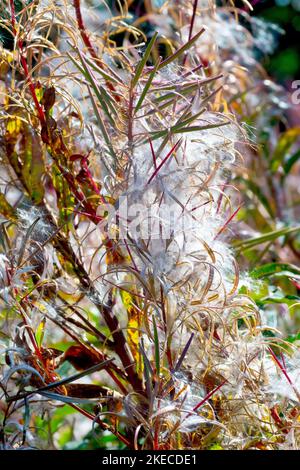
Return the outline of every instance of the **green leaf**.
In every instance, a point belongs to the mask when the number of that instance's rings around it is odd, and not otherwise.
[[[173,54],[163,61],[160,65],[158,69],[160,70],[167,65],[168,65],[177,59],[193,45],[199,38],[204,32],[206,30],[203,28],[195,35],[185,44],[180,48]]]
[[[148,60],[155,42],[158,34],[156,31],[149,43],[141,60],[138,65],[134,76],[131,83],[133,89],[136,85],[139,79]]]
[[[90,68],[81,52],[78,49],[78,53],[82,66],[79,65],[77,61],[73,58],[71,54],[68,54],[68,56],[74,64],[83,75],[86,79],[92,88],[103,110],[110,122],[113,127],[115,123],[111,113],[116,114],[117,112],[112,101],[107,92],[103,93],[104,88],[99,85],[96,80]]]
[[[292,168],[297,162],[300,158],[300,150],[298,150],[298,151],[288,158],[285,162],[283,166],[284,171],[286,175],[290,172]]]
[[[273,173],[277,171],[287,153],[298,139],[300,135],[300,127],[297,127],[289,129],[280,136],[279,140],[272,157],[271,164],[271,170]]]
[[[229,124],[229,121],[217,123],[215,124],[211,124],[200,126],[182,127],[185,125],[185,121],[175,125],[169,129],[165,129],[161,131],[157,131],[151,132],[151,140],[155,140],[159,138],[163,137],[169,134],[174,134],[191,132],[207,130],[211,129],[216,128],[222,127]]]
[[[255,278],[255,279],[267,277],[271,276],[278,273],[285,276],[295,277],[296,274],[296,276],[300,276],[300,268],[294,265],[287,263],[279,263],[273,262],[275,263],[269,263],[254,269],[251,273],[251,276]]]
[[[236,179],[240,181],[245,184],[246,187],[250,190],[254,197],[256,197],[267,211],[271,217],[272,218],[274,218],[274,214],[271,206],[267,198],[260,187],[252,180],[247,179],[242,177]]]
[[[23,131],[24,149],[22,173],[27,190],[32,200],[37,204],[39,204],[43,201],[44,193],[43,177],[45,173],[45,165],[42,145],[39,137],[35,131],[27,129]]]
[[[151,72],[147,81],[145,85],[138,101],[135,107],[134,112],[135,113],[140,109],[148,92],[152,82],[155,76],[159,66],[161,59],[159,58],[156,63],[153,70]]]
[[[286,339],[285,337],[285,341],[287,341],[291,343],[293,343],[297,341],[300,341],[300,332],[294,335],[289,335]]]
[[[86,62],[92,69],[98,73],[106,80],[121,85],[123,85],[122,80],[113,70],[109,68],[107,64],[105,64],[106,68],[112,73],[110,74],[109,74],[99,67],[96,63],[91,60],[85,55],[82,52],[82,55],[84,58]]]
[[[97,121],[100,128],[105,141],[109,150],[109,151],[114,158],[116,158],[116,154],[115,153],[110,139],[103,120],[101,116],[100,111],[89,86],[88,85],[88,89],[90,97]]]
[[[252,238],[246,240],[233,242],[232,244],[234,248],[242,251],[250,249],[258,245],[271,241],[275,240],[280,237],[295,233],[300,231],[300,226],[291,228],[287,227],[269,232],[261,236]]]

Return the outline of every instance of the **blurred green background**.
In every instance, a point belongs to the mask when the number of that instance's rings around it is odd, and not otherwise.
[[[283,83],[288,82],[293,79],[300,79],[300,0],[255,0],[251,2],[254,6],[254,15],[263,19],[277,24],[285,33],[279,37],[278,45],[273,54],[269,58],[265,59],[264,64],[269,73],[277,80]]]

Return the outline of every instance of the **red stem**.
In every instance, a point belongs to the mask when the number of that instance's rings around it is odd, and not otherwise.
[[[192,16],[190,24],[190,27],[188,40],[190,41],[191,37],[192,39],[192,35],[194,24],[195,18],[198,4],[198,0],[194,0],[193,5],[193,9]],[[187,54],[185,54],[183,62],[183,66],[185,65],[187,57]]]
[[[29,88],[36,108],[38,113],[39,119],[42,125],[44,125],[46,121],[44,112],[37,98],[35,87],[30,76],[27,63],[26,58],[23,54],[23,42],[20,38],[17,42],[18,47],[20,51],[20,59],[22,67],[23,68],[25,77],[29,84]],[[11,22],[13,34],[16,39],[17,36],[17,32],[15,27],[16,23],[14,0],[10,0],[11,18]]]
[[[148,184],[150,184],[157,174],[162,167],[167,161],[172,154],[178,147],[182,139],[179,139],[177,142],[168,153],[166,156],[156,168],[154,172],[149,179],[147,183]]]
[[[13,29],[14,34],[16,34],[15,27],[16,18],[15,17],[15,11],[14,0],[10,0],[11,17],[11,21]]]
[[[242,203],[234,212],[225,223],[218,232],[214,238],[214,240],[221,234],[232,220],[237,214],[241,208],[242,207]]]
[[[122,435],[118,432],[113,432],[109,425],[108,425],[101,420],[96,416],[93,415],[85,410],[74,404],[70,404],[71,407],[75,409],[83,415],[88,418],[100,425],[101,429],[108,430],[116,435],[116,437],[122,441],[126,446],[131,447],[131,445],[129,441]]]
[[[97,55],[94,49],[86,32],[85,27],[83,21],[80,4],[80,0],[74,0],[74,5],[78,27],[80,31],[81,37],[84,43],[88,49],[91,55],[94,59],[97,59]]]
[[[215,394],[227,381],[228,380],[224,380],[221,384],[216,387],[203,398],[193,409],[193,411],[197,411],[201,406]]]
[[[76,16],[77,23],[83,42],[84,43],[93,59],[97,60],[99,64],[103,67],[103,63],[98,57],[95,51],[87,34],[84,24],[81,11],[80,0],[74,0],[74,5]],[[113,85],[108,81],[106,81],[106,84],[109,89],[114,93],[115,89]],[[114,96],[115,100],[120,103],[120,97],[115,95]]]

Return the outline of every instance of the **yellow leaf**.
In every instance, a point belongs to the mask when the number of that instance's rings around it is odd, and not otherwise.
[[[135,307],[134,303],[134,299],[132,295],[125,291],[121,291],[121,297],[128,316],[127,333],[128,344],[137,365],[137,371],[140,375],[143,369],[142,366],[142,360],[141,355],[139,350],[140,332],[141,321],[140,314],[139,310]]]
[[[45,326],[46,320],[44,317],[38,326],[36,330],[36,331],[35,335],[37,344],[40,349],[41,346],[43,341],[44,335]]]
[[[17,217],[16,218],[16,213],[14,209],[8,202],[6,199],[4,194],[2,193],[0,193],[0,215],[4,216],[7,219],[12,221],[16,221]]]
[[[19,133],[21,129],[22,123],[20,119],[16,117],[15,117],[11,119],[10,118],[7,124],[7,132],[10,134],[17,134]]]

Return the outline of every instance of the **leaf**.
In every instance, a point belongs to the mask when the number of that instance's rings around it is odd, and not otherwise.
[[[90,404],[93,399],[81,398],[73,397],[56,393],[54,392],[40,391],[36,391],[37,394],[44,396],[49,399],[51,400],[55,400],[60,401],[64,403],[70,404],[74,403],[83,404]]]
[[[86,376],[103,369],[104,368],[114,361],[114,359],[109,359],[98,363],[81,372],[55,382],[52,382],[38,389],[29,391],[7,398],[8,402],[14,401],[28,396],[36,393],[44,395],[50,397],[50,393],[48,391],[54,388],[60,387],[80,379]],[[32,368],[28,366],[17,366],[9,370],[13,370],[10,374],[11,376],[14,370],[25,369],[33,370],[39,377],[41,377],[39,373]],[[56,394],[56,393],[52,395],[60,397],[64,397],[64,395]],[[72,400],[67,400],[68,403],[72,402]]]
[[[23,138],[24,147],[23,162],[22,173],[27,190],[32,200],[37,204],[39,204],[43,201],[44,193],[43,177],[45,173],[45,165],[42,145],[39,137],[36,132],[36,131],[27,129],[24,131]]]
[[[293,343],[297,341],[300,341],[300,332],[294,335],[289,335],[286,339],[285,337],[285,341],[287,341],[291,343]]]
[[[46,113],[49,113],[52,107],[54,106],[56,98],[55,88],[52,86],[48,88],[45,89],[41,102],[43,105],[45,109]]]
[[[84,75],[89,82],[95,93],[101,105],[112,125],[114,125],[114,121],[108,109],[115,115],[117,115],[117,111],[115,108],[114,103],[112,99],[107,92],[104,87],[97,83],[93,73],[81,52],[78,50],[79,56],[84,69]]]
[[[271,170],[273,173],[277,171],[287,153],[298,139],[300,135],[300,127],[297,127],[289,129],[280,136],[278,143],[274,151],[271,161]]]
[[[260,244],[267,243],[267,242],[275,240],[280,237],[295,233],[300,231],[300,226],[298,227],[292,227],[294,228],[287,227],[269,232],[261,236],[252,238],[245,240],[241,241],[233,242],[233,247],[242,251],[250,249]]]
[[[102,132],[104,139],[111,154],[114,158],[117,158],[112,146],[111,141],[109,136],[102,118],[98,107],[93,95],[89,86],[88,85],[88,89],[93,108],[98,122],[98,124]]]
[[[139,349],[140,333],[141,321],[140,317],[140,313],[134,304],[134,300],[132,295],[126,291],[122,290],[121,293],[121,297],[128,316],[127,329],[128,345],[132,353],[133,357],[136,362],[137,366],[137,372],[140,374],[142,371],[142,366],[141,357]]]
[[[108,96],[108,94],[103,95],[104,88],[99,85],[96,80],[90,68],[81,52],[77,50],[82,66],[82,68],[74,58],[69,53],[68,56],[81,73],[82,73],[92,88],[102,108],[110,122],[113,127],[115,125],[114,120],[110,113],[109,109],[113,109],[115,114],[117,113],[112,102]],[[108,109],[107,102],[109,102],[109,107]]]
[[[154,67],[154,68],[150,74],[148,79],[145,85],[138,101],[135,107],[134,112],[135,113],[140,109],[143,103],[149,89],[155,76],[159,66],[161,59],[159,58],[156,63]]]
[[[136,69],[136,71],[131,84],[131,85],[133,89],[136,85],[139,79],[148,60],[155,42],[158,34],[159,33],[155,32],[148,45],[141,60],[138,65]]]
[[[203,28],[195,35],[185,44],[181,47],[173,54],[166,59],[159,65],[158,70],[160,70],[167,65],[168,65],[177,59],[193,45],[204,32],[206,30]]]
[[[184,121],[168,129],[163,129],[165,130],[151,132],[151,139],[154,140],[158,139],[165,136],[169,134],[174,134],[191,132],[207,130],[222,127],[229,124],[231,122],[227,121],[226,122],[222,122],[214,124],[210,124],[201,126],[181,127],[184,125]],[[146,140],[145,143],[147,142]]]
[[[155,318],[153,315],[153,322],[154,334],[155,352],[155,353],[156,373],[159,378],[160,375],[160,356],[159,341],[157,327]]]
[[[263,206],[267,211],[271,217],[272,218],[274,218],[274,215],[273,210],[267,198],[260,187],[252,180],[241,177],[236,180],[240,181],[245,184],[246,187],[250,190],[254,197],[258,199]]]
[[[294,277],[294,275],[300,276],[300,268],[294,265],[287,263],[279,263],[273,262],[275,263],[269,263],[259,267],[255,269],[251,272],[251,276],[255,278],[255,279],[267,277],[280,273],[282,275],[293,277]]]
[[[99,363],[100,357],[97,353],[90,349],[79,344],[70,346],[64,354],[63,360],[71,363],[76,370],[86,370],[90,368]]]
[[[78,383],[74,384],[70,384],[66,385],[66,388],[68,396],[70,396],[80,398],[98,398],[108,396],[108,390],[96,384],[89,384]]]
[[[192,333],[183,350],[181,354],[179,359],[178,360],[174,369],[174,372],[178,371],[180,368],[184,360],[188,350],[190,346],[194,336],[194,333]]]
[[[0,214],[5,218],[13,222],[15,222],[17,219],[16,212],[14,208],[10,205],[6,199],[4,194],[0,192]]]
[[[298,151],[288,158],[285,162],[283,166],[284,171],[286,175],[290,172],[292,168],[297,162],[300,158],[300,150],[298,150]]]
[[[123,85],[122,80],[113,70],[109,68],[107,64],[105,64],[107,69],[112,73],[110,74],[109,74],[99,67],[96,63],[89,59],[86,55],[82,53],[83,56],[86,62],[92,69],[98,73],[106,80],[121,85]]]
[[[44,336],[45,328],[46,318],[43,318],[41,322],[39,324],[36,330],[35,336],[38,347],[40,348],[42,344]]]
[[[12,135],[13,134],[17,135],[20,133],[22,126],[22,122],[19,118],[15,117],[11,119],[9,119],[9,120],[6,128],[8,133]]]
[[[143,358],[143,362],[144,368],[143,366],[144,371],[144,375],[146,386],[148,397],[150,398],[152,394],[152,387],[151,378],[153,375],[153,371],[151,365],[144,349],[143,343],[143,339],[142,338],[140,345],[140,350]]]
[[[208,450],[216,450],[214,451],[218,450],[216,451],[220,450],[223,450],[223,448],[219,443],[215,443],[211,445]]]
[[[188,82],[188,83],[180,85],[181,84],[172,85],[162,88],[165,90],[175,90],[155,98],[155,102],[159,102],[164,101],[171,98],[178,97],[179,94],[184,96],[189,94],[193,91],[198,90],[202,87],[217,80],[218,79],[224,77],[220,73],[219,75],[203,79],[203,80],[193,82],[193,83]],[[163,90],[158,88],[151,90],[154,92]],[[221,89],[219,87],[218,91]]]

